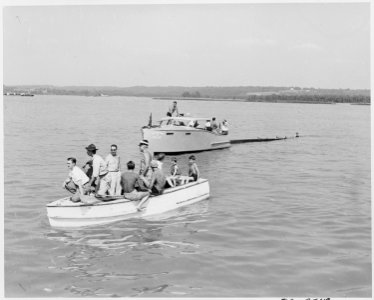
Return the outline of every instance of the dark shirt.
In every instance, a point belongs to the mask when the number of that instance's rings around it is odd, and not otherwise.
[[[128,171],[121,173],[121,185],[124,192],[125,193],[131,193],[135,188],[137,181],[138,183],[139,176],[137,173],[129,171]]]

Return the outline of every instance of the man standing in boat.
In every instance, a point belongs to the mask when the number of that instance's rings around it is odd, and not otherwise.
[[[102,157],[96,154],[97,149],[98,150],[94,144],[90,144],[90,145],[86,147],[87,152],[87,156],[88,155],[92,157],[92,161],[93,169],[92,177],[89,182],[89,186],[91,186],[95,181],[96,187],[96,191],[98,195],[102,196],[106,195],[106,194],[110,187],[111,180],[111,176],[109,172],[108,173],[107,165]]]
[[[111,153],[107,155],[105,161],[107,165],[108,170],[111,174],[111,185],[109,190],[109,194],[112,195],[121,195],[121,173],[120,168],[121,170],[120,158],[117,154],[117,149],[118,149],[117,145],[113,144],[112,146],[111,144]]]
[[[140,161],[140,166],[139,175],[145,176],[144,177],[148,180],[150,180],[152,175],[152,170],[150,164],[153,158],[153,156],[151,152],[150,152],[148,148],[149,144],[148,140],[142,140],[139,144],[139,149],[141,153],[142,157]],[[147,190],[146,186],[142,186],[141,189],[143,190]]]
[[[212,131],[211,121],[210,120],[206,120],[208,121],[205,123],[205,129],[209,131]]]
[[[169,112],[168,110],[167,116],[171,117],[174,116],[178,117],[179,115],[177,104],[177,101],[173,101],[172,105],[169,108]]]

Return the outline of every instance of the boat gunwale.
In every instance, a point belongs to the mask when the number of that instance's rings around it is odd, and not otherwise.
[[[53,205],[51,204],[55,202],[64,199],[68,198],[70,197],[66,197],[59,199],[52,202],[48,204],[46,204],[46,207],[59,208],[73,208],[71,207],[77,208],[108,205],[113,205],[131,202],[135,202],[140,200],[131,200],[126,198],[113,200],[114,201],[104,201],[92,204],[74,205]],[[167,194],[179,191],[190,187],[204,183],[208,181],[207,179],[202,179],[201,177],[200,181],[191,182],[181,186],[174,187],[164,190],[164,193],[160,195],[151,195],[150,198],[158,197]]]

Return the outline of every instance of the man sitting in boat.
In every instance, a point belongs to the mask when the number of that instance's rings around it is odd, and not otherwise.
[[[180,182],[179,178],[181,174],[179,167],[177,163],[177,157],[176,159],[175,157],[171,159],[171,164],[170,173],[171,175],[166,177],[167,183],[172,187],[176,186],[181,183]]]
[[[86,149],[87,151],[87,155],[91,156],[92,157],[92,161],[93,169],[92,177],[89,182],[90,187],[95,181],[96,187],[96,191],[98,195],[103,196],[107,193],[110,187],[111,180],[111,176],[109,172],[108,173],[107,165],[102,157],[95,153],[98,150],[94,144],[90,144]]]
[[[189,167],[188,176],[189,176],[191,181],[197,181],[199,179],[200,175],[200,173],[196,163],[196,157],[193,155],[192,154],[189,158]]]
[[[218,128],[218,125],[215,117],[213,117],[211,123],[212,131],[217,132]]]
[[[212,131],[212,128],[210,120],[206,120],[208,121],[205,123],[205,129],[209,131]]]
[[[165,186],[166,182],[166,178],[162,171],[158,167],[158,163],[154,160],[152,160],[150,165],[152,169],[152,174],[151,179],[150,181],[142,175],[140,175],[141,180],[142,179],[146,186],[150,191],[152,195],[159,195],[163,193]]]
[[[191,120],[188,124],[189,127],[194,127],[195,128],[199,126],[199,124],[197,120]]]
[[[92,164],[92,160],[88,160],[84,166],[82,168],[87,176],[88,176],[89,180],[92,176],[93,169]]]
[[[67,159],[67,164],[68,168],[70,171],[68,175],[68,178],[64,181],[63,185],[63,189],[64,188],[73,194],[74,194],[70,199],[74,202],[78,202],[82,199],[80,199],[80,195],[86,195],[90,193],[90,190],[89,179],[85,173],[77,166],[76,165],[76,159],[72,157],[71,157]]]
[[[157,165],[158,163],[158,168],[162,170],[163,170],[163,162],[165,158],[165,153],[158,153],[156,159]]]
[[[220,133],[223,135],[228,135],[228,122],[225,120],[224,119],[222,123],[220,123]]]
[[[147,191],[143,192],[135,190],[138,185],[139,187],[139,182],[140,178],[138,174],[134,172],[135,168],[135,164],[133,161],[129,161],[128,163],[127,161],[127,171],[123,172],[121,176],[121,182],[122,190],[124,194],[125,198],[132,200],[140,200],[144,198],[149,196],[151,194]]]

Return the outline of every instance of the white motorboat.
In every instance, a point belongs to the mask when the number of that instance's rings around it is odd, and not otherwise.
[[[159,214],[201,201],[208,198],[210,194],[209,183],[207,179],[199,179],[198,181],[175,187],[166,189],[162,195],[156,196],[151,196],[144,206],[142,210],[138,211],[136,207],[139,201],[133,201],[123,198],[111,201],[101,201],[90,204],[79,202],[74,202],[70,201],[70,197],[66,197],[47,204],[47,213],[51,227],[78,227],[104,224],[132,218],[140,218]]]
[[[143,139],[149,140],[149,148],[151,152],[158,153],[162,152],[167,154],[178,153],[185,153],[219,149],[227,148],[231,146],[230,140],[228,134],[222,134],[217,131],[210,131],[205,129],[205,124],[210,118],[199,118],[182,116],[184,117],[167,117],[163,118],[159,121],[159,125],[151,126],[146,126],[142,128],[142,133]],[[189,124],[194,124],[194,126],[189,126]]]

